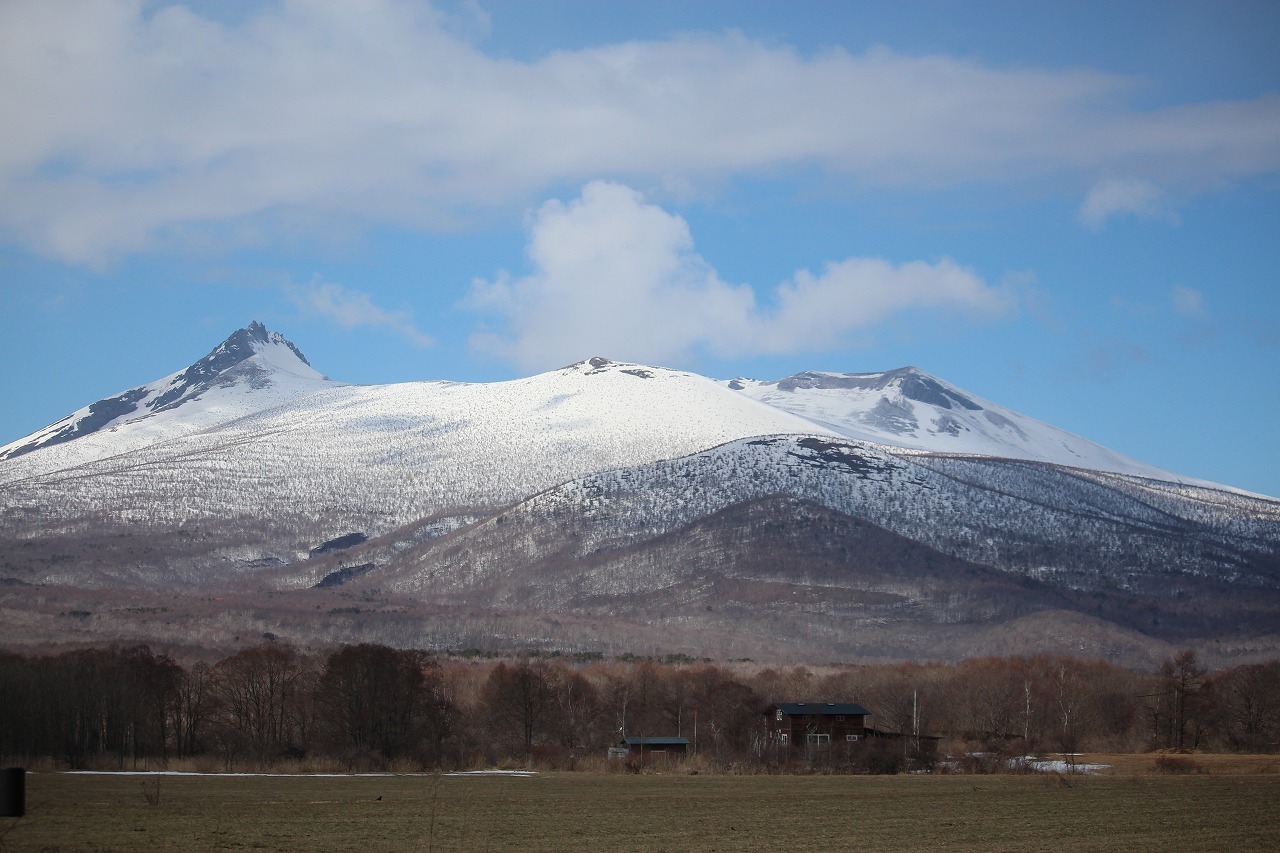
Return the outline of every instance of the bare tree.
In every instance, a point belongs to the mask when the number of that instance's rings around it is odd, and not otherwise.
[[[1167,708],[1165,745],[1179,749],[1200,746],[1212,705],[1206,667],[1202,666],[1192,650],[1185,650],[1163,663],[1160,671],[1163,699]]]
[[[581,673],[563,668],[554,668],[549,677],[554,713],[549,727],[560,745],[570,750],[590,745],[600,745],[596,734],[601,725],[602,708],[598,692],[592,683]]]
[[[759,730],[761,710],[766,703],[752,688],[738,681],[718,667],[706,666],[689,672],[686,677],[688,683],[687,700],[694,714],[693,724],[684,729],[700,752],[708,752],[717,759],[748,748]]]
[[[1216,678],[1217,692],[1222,707],[1227,743],[1234,748],[1251,752],[1274,751],[1280,743],[1280,660],[1265,663],[1238,666]]]
[[[1054,669],[1052,677],[1053,699],[1057,719],[1053,738],[1063,753],[1074,753],[1078,751],[1084,733],[1091,718],[1093,704],[1088,682],[1079,672],[1075,661],[1063,660]]]
[[[552,692],[545,663],[525,657],[513,666],[503,663],[497,664],[490,673],[482,691],[481,700],[495,729],[507,733],[510,740],[522,746],[526,759],[531,756],[534,743],[542,733],[545,714],[552,699]]]
[[[306,697],[303,691],[304,662],[297,649],[287,644],[265,643],[240,652],[219,662],[214,669],[213,689],[219,704],[219,718],[224,738],[224,748],[229,754],[245,749],[261,759],[304,746],[307,713],[304,705]]]
[[[316,695],[320,727],[328,744],[351,755],[374,754],[384,759],[415,753],[423,762],[436,755],[435,747],[447,731],[448,722],[441,694],[439,668],[434,660],[422,652],[401,650],[374,644],[341,647],[330,654],[318,679]]]
[[[181,757],[196,754],[200,747],[200,733],[209,711],[213,672],[206,663],[200,661],[188,670],[183,670],[178,678],[175,700],[171,709],[174,744],[174,751]]]

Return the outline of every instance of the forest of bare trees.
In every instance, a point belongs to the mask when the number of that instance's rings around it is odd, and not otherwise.
[[[567,769],[596,765],[625,735],[686,737],[703,768],[730,770],[776,768],[778,757],[761,748],[762,710],[773,701],[858,702],[872,710],[871,726],[888,734],[918,732],[939,737],[943,754],[1023,755],[1032,752],[1182,750],[1274,752],[1280,749],[1280,660],[1209,672],[1190,651],[1177,654],[1153,674],[1070,657],[983,658],[948,664],[768,667],[753,663],[542,654],[499,659],[467,654],[435,654],[371,644],[345,645],[314,654],[284,643],[266,642],[212,663],[184,666],[143,646],[72,651],[53,656],[0,655],[0,758],[20,764],[47,760],[66,767],[158,767],[183,759],[209,769],[317,764],[354,770],[530,766]]]

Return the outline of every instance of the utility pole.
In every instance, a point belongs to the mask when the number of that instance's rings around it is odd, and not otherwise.
[[[1031,712],[1031,700],[1030,679],[1024,677],[1024,698],[1025,702],[1024,715],[1024,737],[1023,735],[1024,747],[1029,740],[1029,735]]]
[[[913,745],[917,756],[919,752],[919,727],[918,704],[918,688],[913,688],[913,711],[912,715],[913,721]]]
[[[1180,751],[1183,747],[1184,717],[1183,699],[1179,687],[1175,685],[1174,692],[1174,708],[1175,728],[1174,735],[1176,739],[1176,746]]]
[[[916,755],[920,755],[920,691],[917,689],[913,698],[915,706],[915,713],[911,716],[915,716],[916,730]]]

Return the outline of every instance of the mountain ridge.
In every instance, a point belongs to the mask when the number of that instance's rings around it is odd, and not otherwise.
[[[411,645],[450,635],[504,647],[535,648],[554,642],[580,648],[627,625],[628,637],[647,624],[674,650],[809,647],[813,655],[966,654],[965,642],[1038,619],[1083,630],[1099,654],[1124,654],[1203,638],[1255,645],[1280,632],[1280,501],[1140,469],[1112,471],[1034,457],[1070,437],[910,367],[872,374],[801,373],[783,380],[713,380],[695,373],[594,357],[534,376],[492,383],[424,382],[353,386],[321,377],[286,339],[255,325],[234,334],[190,368],[139,388],[150,403],[178,389],[158,412],[144,406],[105,429],[0,460],[0,630],[45,617],[53,635],[148,639],[119,631],[172,632],[117,608],[98,621],[60,623],[58,615],[126,594],[135,606],[171,607],[164,601],[258,601],[253,613],[209,615],[204,632],[241,618],[281,636],[271,620],[283,620],[298,642],[335,636],[330,614],[360,613],[365,637]],[[974,442],[1007,443],[1023,456],[974,453]],[[449,626],[459,618],[487,626],[457,634]],[[1072,444],[1077,463],[1090,445]],[[1018,642],[1039,649],[1022,628]]]
[[[595,356],[537,376],[617,372],[645,380],[658,375],[688,377],[713,382],[778,411],[803,419],[810,424],[801,431],[836,435],[913,450],[1035,460],[1124,474],[1229,489],[1233,487],[1178,475],[1116,453],[1100,445],[975,396],[913,365],[870,374],[806,371],[778,380],[749,379],[715,380],[688,372]],[[259,392],[275,388],[280,394],[262,394],[250,405],[212,405],[194,419],[200,428],[215,426],[321,389],[342,386],[315,371],[299,349],[282,335],[255,321],[235,332],[203,358],[184,369],[159,380],[92,403],[45,428],[0,448],[0,462],[122,426],[129,426],[198,400],[218,388],[242,386]],[[190,421],[169,432],[156,430],[155,441],[185,432]],[[427,382],[460,385],[493,385],[502,383],[453,383],[437,380]]]
[[[972,454],[1039,461],[1157,479],[1226,488],[1232,487],[1178,475],[1122,455],[1091,441],[973,395],[914,366],[875,373],[838,373],[807,371],[778,380],[765,381],[740,378],[726,382],[727,387],[802,417],[846,437],[928,452]]]

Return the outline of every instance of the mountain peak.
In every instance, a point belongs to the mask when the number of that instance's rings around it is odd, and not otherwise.
[[[225,379],[233,383],[238,378],[246,379],[253,387],[260,387],[267,379],[267,370],[259,366],[237,372],[245,375],[241,377],[225,377],[223,376],[255,356],[280,346],[309,369],[310,365],[299,349],[278,333],[271,332],[261,323],[255,320],[246,327],[236,331],[207,355],[177,375],[166,390],[146,405],[153,412],[159,412],[181,404]]]
[[[913,365],[874,373],[836,373],[805,371],[776,381],[732,380],[726,386],[760,401],[798,415],[849,438],[932,452],[969,454],[1030,460],[1170,480],[1176,476],[1116,453],[1087,440],[979,398]]]
[[[591,371],[604,369],[616,364],[613,360],[599,355],[566,365],[558,370],[565,371]]]
[[[779,391],[793,392],[799,390],[848,390],[866,392],[883,392],[895,390],[906,399],[946,409],[962,408],[971,411],[982,411],[982,406],[949,384],[914,366],[907,366],[877,373],[847,373],[843,374],[807,371],[779,380],[775,383]]]
[[[208,364],[218,371],[223,370],[273,345],[284,346],[289,350],[304,364],[310,366],[309,362],[297,347],[280,334],[269,330],[261,322],[254,320],[248,326],[233,333],[207,356],[189,369]]]
[[[269,398],[288,397],[314,389],[316,383],[326,379],[314,370],[299,349],[281,335],[256,320],[234,332],[205,356],[176,374],[98,401],[19,442],[0,449],[0,459],[16,457],[44,447],[61,444],[89,435],[152,417],[198,400],[216,389],[227,389],[213,409],[194,418],[192,423],[216,421],[237,411],[248,411],[259,407]],[[240,403],[228,397],[227,393],[241,396]],[[263,397],[260,392],[275,388],[274,392]],[[247,403],[250,396],[258,399],[257,403]]]
[[[601,356],[595,356],[561,368],[558,373],[576,373],[586,376],[597,376],[615,373],[621,373],[640,378],[651,378],[660,373],[670,372],[663,368],[655,368],[628,362],[620,362]]]

